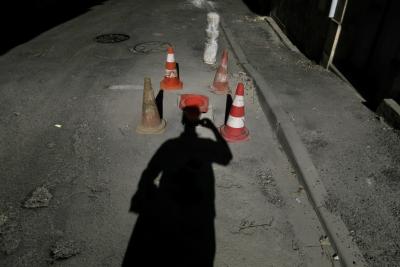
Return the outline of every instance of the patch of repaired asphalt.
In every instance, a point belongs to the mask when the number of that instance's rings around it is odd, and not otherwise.
[[[262,191],[268,202],[279,207],[283,207],[285,204],[281,195],[277,187],[277,185],[270,169],[262,170],[264,169],[258,169],[256,173],[256,178],[257,176],[258,183]]]
[[[52,195],[49,191],[45,186],[40,186],[35,189],[30,195],[26,201],[21,205],[25,208],[35,208],[48,207],[51,199],[52,199]]]
[[[71,257],[75,256],[81,253],[82,248],[82,244],[76,241],[70,240],[61,239],[61,240],[56,241],[54,245],[50,248],[50,253],[53,260],[60,260],[67,259]]]
[[[21,226],[18,220],[19,217],[18,210],[12,207],[7,207],[1,206],[0,209],[0,252],[6,255],[9,255],[15,252],[18,248],[20,244],[22,236],[21,235]]]

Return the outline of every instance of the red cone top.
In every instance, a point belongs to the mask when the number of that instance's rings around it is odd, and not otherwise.
[[[239,82],[237,86],[235,95],[244,96],[244,87],[243,83],[241,83]]]
[[[172,47],[170,45],[167,49],[167,53],[170,54],[174,54],[174,51]]]

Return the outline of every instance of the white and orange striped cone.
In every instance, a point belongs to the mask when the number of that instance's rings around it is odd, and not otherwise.
[[[167,58],[165,66],[165,74],[163,79],[160,83],[160,89],[167,90],[174,90],[181,89],[183,88],[183,84],[180,80],[178,76],[177,67],[177,65],[175,61],[174,51],[172,47],[168,47],[167,50]]]
[[[238,142],[245,141],[249,139],[249,132],[245,125],[245,121],[244,114],[245,116],[244,101],[244,87],[243,83],[238,83],[235,95],[226,124],[220,127],[220,131],[225,140],[229,142]]]
[[[218,68],[214,78],[213,84],[211,86],[212,92],[218,94],[227,94],[229,91],[228,72],[227,68],[228,64],[228,53],[226,49],[224,49],[223,52],[220,65]]]

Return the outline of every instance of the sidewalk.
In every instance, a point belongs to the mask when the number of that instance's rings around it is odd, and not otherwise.
[[[302,54],[292,50],[285,46],[266,21],[253,13],[240,1],[218,2],[216,7],[241,47],[249,64],[261,74],[268,84],[268,87],[260,89],[264,95],[274,94],[289,117],[307,150],[329,195],[324,201],[327,209],[332,213],[340,216],[368,263],[373,266],[394,266],[400,264],[400,176],[400,133],[391,129],[362,104],[362,100],[353,88],[332,73],[306,59]]]

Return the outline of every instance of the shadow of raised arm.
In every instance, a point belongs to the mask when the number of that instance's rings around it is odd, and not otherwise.
[[[232,160],[233,156],[228,145],[226,141],[221,135],[218,130],[210,119],[206,118],[205,118],[201,120],[200,121],[200,125],[211,130],[213,132],[216,139],[216,146],[217,146],[214,151],[215,152],[213,160],[216,163],[223,165],[228,165],[231,160]]]

